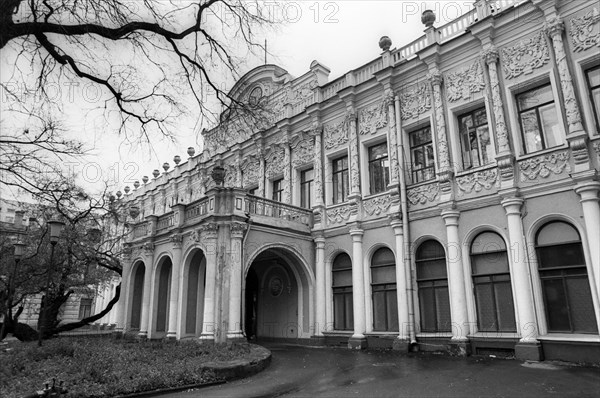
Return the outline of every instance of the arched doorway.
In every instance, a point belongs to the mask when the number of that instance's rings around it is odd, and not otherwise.
[[[202,330],[204,303],[206,264],[206,258],[201,250],[197,249],[188,255],[188,260],[184,273],[184,284],[182,316],[183,336],[200,336]]]
[[[156,271],[155,292],[155,321],[154,325],[156,333],[166,333],[168,329],[170,292],[172,269],[172,262],[169,257],[165,257],[159,264]]]
[[[279,248],[269,248],[260,253],[253,261],[246,274],[244,301],[245,299],[244,330],[247,338],[310,338],[311,290],[311,280],[297,256],[287,249]]]
[[[135,330],[139,330],[141,325],[141,316],[143,301],[145,270],[145,264],[141,261],[137,261],[134,265],[132,270],[130,283],[131,299],[130,310],[129,327]]]

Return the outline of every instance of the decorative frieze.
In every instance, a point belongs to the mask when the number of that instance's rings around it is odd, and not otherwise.
[[[338,147],[347,143],[348,141],[348,130],[344,119],[340,121],[335,123],[324,125],[324,145],[327,150],[338,148]]]
[[[480,92],[485,89],[485,83],[481,64],[478,60],[470,66],[459,71],[446,74],[445,79],[445,86],[448,100],[454,102],[462,99],[466,100],[470,100],[473,94]]]
[[[480,171],[462,176],[456,178],[456,182],[460,192],[467,194],[474,192],[478,193],[484,189],[489,190],[498,185],[498,171],[494,168],[489,170]]]
[[[217,238],[218,228],[218,224],[214,223],[207,223],[205,224],[201,224],[198,229],[203,239],[215,239]]]
[[[309,137],[309,138],[300,141],[291,149],[293,150],[292,155],[293,160],[292,163],[294,167],[299,167],[312,162],[314,158],[314,146],[313,139]]]
[[[378,129],[386,127],[388,124],[388,106],[383,102],[382,102],[360,110],[358,113],[358,130],[360,135],[375,134]]]
[[[495,119],[495,128],[500,154],[510,153],[510,149],[508,136],[508,132],[503,108],[503,104],[499,80],[497,66],[499,57],[498,52],[495,46],[491,46],[481,53],[482,58],[488,66],[492,99],[493,115]]]
[[[571,27],[570,31],[573,47],[573,51],[578,52],[587,50],[595,46],[600,48],[600,11],[595,7],[585,15],[571,19]]]
[[[438,183],[432,183],[434,184],[423,185],[413,188],[407,189],[407,197],[409,201],[412,205],[425,204],[428,202],[434,202],[438,197],[440,188]]]
[[[145,255],[149,256],[153,255],[154,249],[154,243],[150,242],[146,242],[142,245],[142,249]]]
[[[569,163],[569,155],[568,151],[562,151],[531,158],[519,163],[519,167],[521,172],[521,181],[525,182],[531,180],[533,180],[539,177],[546,178],[553,174],[557,175],[562,173],[564,171],[570,172],[571,170]]]
[[[404,120],[415,118],[431,109],[431,99],[429,87],[424,84],[418,84],[410,90],[406,92],[402,92],[400,95],[401,113],[401,119]]]
[[[269,154],[266,159],[266,174],[267,178],[272,178],[278,175],[282,174],[284,165],[285,156],[285,152],[284,148],[278,147],[274,147]]]
[[[441,92],[442,76],[438,69],[434,69],[427,75],[431,83],[433,91],[434,109],[434,113],[436,124],[438,161],[440,166],[440,177],[443,177],[446,181],[448,178],[447,173],[450,169],[450,162],[448,144],[446,134],[446,129],[445,114]]]
[[[242,238],[248,226],[246,223],[236,222],[234,222],[230,224],[230,230],[232,239],[233,238]]]
[[[253,156],[248,156],[242,165],[243,172],[242,176],[243,182],[243,187],[250,187],[258,184],[260,167],[260,163],[258,159]]]
[[[543,67],[550,60],[547,42],[542,31],[532,38],[522,41],[511,47],[502,48],[502,63],[504,72],[507,79],[515,78],[523,74],[528,74],[532,73],[534,69]]]
[[[374,198],[368,199],[363,202],[363,208],[366,213],[370,216],[377,216],[381,214],[384,214],[390,209],[392,202],[390,195],[386,194],[387,195],[379,196]]]
[[[338,207],[331,209],[326,209],[327,219],[329,224],[338,224],[343,223],[349,220],[351,213],[351,205],[346,205]]]
[[[224,152],[229,148],[235,144],[244,142],[249,139],[251,134],[248,127],[244,125],[241,121],[230,121],[210,131],[204,131],[203,134],[205,145],[205,151],[212,155]]]
[[[170,235],[170,241],[174,248],[181,248],[183,238],[182,234],[177,233]]]

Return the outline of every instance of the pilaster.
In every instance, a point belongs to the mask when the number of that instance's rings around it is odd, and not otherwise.
[[[352,241],[353,252],[352,259],[353,302],[354,332],[348,343],[349,348],[360,349],[366,348],[366,340],[365,333],[366,329],[365,314],[365,297],[364,282],[363,259],[363,238],[364,232],[357,223],[349,231]]]
[[[402,220],[397,216],[392,216],[390,220],[391,228],[394,230],[396,251],[396,275],[399,333],[393,344],[394,350],[408,352],[410,347],[409,322],[408,292],[407,287],[407,275],[404,260],[405,256],[404,249],[404,241]]]
[[[316,271],[315,280],[316,278],[316,315],[315,336],[319,337],[323,336],[323,331],[326,330],[326,307],[327,303],[326,292],[326,282],[325,259],[325,238],[320,234],[314,238],[316,247],[315,251]]]
[[[200,226],[199,230],[201,234],[201,239],[205,242],[206,252],[206,270],[203,325],[200,340],[214,340],[215,336],[215,296],[216,290],[215,285],[217,261],[217,247],[218,225],[215,223],[207,223]]]
[[[241,299],[242,285],[242,249],[243,239],[247,229],[247,224],[240,222],[234,222],[229,225],[230,233],[230,259],[229,270],[230,274],[229,297],[229,310],[228,329],[227,336],[228,340],[244,340],[241,328],[241,309],[242,303]]]
[[[452,185],[451,187],[452,171],[447,138],[443,99],[441,93],[441,87],[443,79],[441,72],[435,66],[430,68],[430,72],[427,77],[432,87],[434,107],[434,114],[436,125],[436,143],[438,162],[438,174],[441,191],[441,202],[452,200]]]
[[[144,253],[144,261],[145,267],[143,295],[143,301],[140,324],[140,330],[137,337],[144,339],[148,337],[148,332],[151,327],[151,323],[152,319],[151,314],[151,299],[154,293],[153,281],[154,267],[154,244],[151,242],[147,242],[143,244],[142,249]],[[156,228],[156,215],[147,217],[150,221],[154,219],[153,227],[155,232]]]
[[[182,274],[181,270],[182,266],[182,235],[178,233],[173,233],[170,238],[173,257],[172,260],[171,278],[169,300],[169,311],[168,328],[166,336],[167,339],[176,339],[180,337],[178,334],[178,329],[180,313],[180,286],[182,283]]]
[[[588,270],[589,275],[589,279],[592,284],[593,292],[595,289],[595,294],[600,298],[600,287],[599,285],[600,271],[600,200],[599,196],[600,188],[600,182],[592,180],[578,182],[574,189],[576,193],[580,196],[580,202],[582,206],[583,213],[586,230],[586,237],[590,253],[591,261],[591,269]]]

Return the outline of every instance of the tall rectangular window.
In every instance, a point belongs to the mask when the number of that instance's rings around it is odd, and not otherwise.
[[[462,148],[463,168],[468,169],[481,166],[490,163],[493,153],[489,131],[486,112],[485,108],[481,108],[458,117],[459,124],[459,131]]]
[[[557,146],[561,144],[561,136],[557,111],[554,101],[551,84],[549,84],[523,93],[517,96],[518,107],[524,147],[526,153],[530,153]]]
[[[309,169],[307,170],[301,171],[300,176],[300,187],[301,203],[301,207],[306,208],[311,208],[312,204],[313,183],[314,179],[314,169]]]
[[[435,161],[430,126],[422,129],[409,133],[409,137],[412,165],[412,182],[417,183],[435,178]]]
[[[82,298],[80,301],[79,314],[79,318],[80,320],[88,317],[91,315],[92,299],[86,298]]]
[[[332,178],[333,190],[333,204],[346,202],[349,192],[349,183],[348,162],[348,158],[349,157],[346,156],[333,160],[332,164],[333,172]]]
[[[370,193],[373,194],[386,191],[389,180],[389,166],[387,146],[386,142],[371,147],[368,149],[369,169]]]
[[[272,198],[275,202],[276,201],[282,202],[283,185],[283,178],[275,180],[274,180],[272,184],[273,189],[272,192]]]
[[[594,114],[597,129],[600,133],[600,65],[586,71],[586,75]]]

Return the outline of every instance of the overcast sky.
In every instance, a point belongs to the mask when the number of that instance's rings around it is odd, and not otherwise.
[[[421,13],[428,8],[434,10],[437,16],[436,26],[440,26],[452,20],[472,8],[473,0],[445,1],[400,1],[396,0],[378,1],[359,0],[325,1],[288,1],[277,0],[264,3],[275,18],[285,22],[275,30],[265,34],[269,51],[268,62],[277,64],[296,77],[307,72],[312,61],[316,60],[331,69],[330,81],[366,63],[380,55],[381,51],[377,43],[382,35],[388,35],[392,41],[392,48],[400,47],[423,35],[424,27],[420,20]],[[89,183],[107,179],[112,180],[120,189],[145,175],[151,176],[153,169],[160,169],[165,160],[173,165],[173,156],[177,154],[186,159],[186,148],[194,146],[198,152],[200,145],[198,134],[201,126],[181,125],[178,129],[179,135],[177,144],[156,140],[151,151],[133,151],[116,136],[110,136],[103,132],[106,128],[102,118],[88,120],[79,116],[77,93],[65,108],[65,118],[70,122],[66,127],[76,136],[86,142],[93,150],[94,155],[84,162],[77,162],[71,165],[74,171],[85,175]],[[263,59],[249,60],[244,72],[264,63]],[[8,68],[5,58],[1,68]]]

